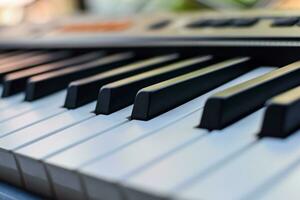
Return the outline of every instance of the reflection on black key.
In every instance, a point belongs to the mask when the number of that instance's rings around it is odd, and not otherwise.
[[[27,83],[26,90],[25,101],[31,101],[43,97],[54,92],[58,91],[67,87],[69,83],[75,80],[89,76],[109,70],[117,67],[121,67],[122,65],[127,64],[132,61],[134,57],[133,53],[120,53],[101,58],[81,65],[76,67],[68,68],[35,76],[29,79],[29,82]]]
[[[96,114],[109,114],[113,112],[123,108],[133,103],[136,93],[141,89],[145,87],[165,80],[182,74],[187,73],[200,68],[201,67],[206,66],[212,62],[211,56],[203,56],[195,58],[189,59],[175,63],[165,67],[147,72],[140,74],[124,79],[109,84],[102,87],[99,93],[98,98],[96,109]]]
[[[3,85],[3,90],[2,97],[7,97],[15,94],[24,90],[26,85],[27,80],[32,76],[40,74],[47,72],[65,68],[68,67],[72,67],[77,65],[83,63],[90,61],[97,58],[101,57],[101,53],[99,52],[94,52],[85,54],[81,55],[78,55],[75,57],[68,58],[63,60],[51,63],[50,64],[40,65],[36,67],[31,68],[8,74],[8,75],[4,76]]]
[[[290,135],[300,127],[300,87],[296,87],[298,88],[293,89],[275,97],[268,102],[268,106],[265,114],[261,131],[259,134],[259,137],[273,137],[284,138]]]
[[[247,72],[252,68],[251,63],[249,58],[235,58],[216,64],[204,68],[163,82],[147,87],[139,91],[135,99],[132,115],[132,119],[145,120],[149,120],[158,115],[180,105],[225,83]]]
[[[200,125],[201,128],[205,128],[210,130],[217,129],[221,129],[230,124],[238,120],[263,106],[266,100],[278,94],[296,86],[300,83],[300,61],[294,63],[268,73],[264,75],[227,89],[221,92],[217,93],[208,99],[205,105]]]
[[[281,18],[275,19],[273,23],[272,22],[272,26],[277,27],[286,27],[293,26],[299,22],[299,18],[297,17],[287,17],[285,18]]]
[[[71,55],[71,53],[66,51],[62,52],[61,50],[61,52],[49,53],[44,53],[32,56],[33,57],[28,57],[23,59],[19,59],[19,60],[15,62],[11,62],[4,64],[0,65],[0,77],[1,81],[6,74],[10,73],[29,68],[39,65],[48,63],[56,61],[67,57]]]
[[[114,81],[146,71],[174,62],[178,57],[178,55],[174,54],[173,55],[169,55],[156,57],[148,59],[127,65],[120,68],[115,69],[90,77],[80,80],[71,83],[68,88],[67,97],[65,103],[65,107],[71,109],[76,108],[87,103],[97,99],[97,96],[100,88],[104,85]]]

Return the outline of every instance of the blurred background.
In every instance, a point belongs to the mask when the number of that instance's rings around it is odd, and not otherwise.
[[[103,16],[118,15],[130,15],[138,13],[157,12],[169,11],[170,12],[178,12],[193,11],[207,9],[219,10],[228,9],[238,9],[261,8],[269,7],[275,9],[300,9],[300,0],[0,0],[0,25],[13,25],[26,22],[35,23],[43,23],[53,19],[58,19],[65,16],[74,15],[82,13],[89,13]]]

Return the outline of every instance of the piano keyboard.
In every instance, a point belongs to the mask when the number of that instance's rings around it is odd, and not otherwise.
[[[273,20],[270,28],[274,27],[274,36],[268,39],[235,37],[231,40],[226,36],[215,39],[197,39],[192,37],[188,40],[177,39],[163,40],[156,38],[130,40],[125,43],[110,42],[96,41],[94,45],[85,39],[87,35],[75,36],[71,32],[78,29],[73,27],[65,31],[73,37],[65,40],[51,34],[43,39],[18,38],[14,41],[0,39],[0,91],[2,95],[0,102],[0,180],[4,182],[0,187],[0,198],[17,199],[35,199],[44,198],[80,200],[84,199],[103,200],[138,200],[259,199],[300,199],[297,183],[300,179],[300,116],[300,57],[298,53],[300,44],[296,37],[285,35],[288,30],[296,29],[300,18],[278,14],[275,18],[255,16],[246,20],[207,18],[189,23],[189,29],[199,29],[199,34],[211,32],[214,38],[220,35],[223,29],[238,27],[242,30],[255,29],[255,25],[266,20]],[[157,24],[152,24],[150,32],[159,31],[170,25],[171,21],[166,19]],[[88,44],[82,45],[71,39],[80,38]],[[282,28],[284,38],[275,38]],[[11,192],[11,186],[18,186],[17,193]],[[30,44],[30,49],[23,46]]]

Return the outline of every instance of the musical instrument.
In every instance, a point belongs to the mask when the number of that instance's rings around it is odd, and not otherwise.
[[[0,101],[0,180],[38,195],[16,192],[6,184],[0,188],[5,198],[18,199],[52,198],[59,199],[137,200],[178,199],[300,199],[297,184],[300,168],[300,134],[298,130],[300,126],[300,68],[299,55],[300,18],[298,11],[268,11],[264,10],[222,13],[165,14],[122,19],[102,19],[90,17],[71,18],[41,26],[8,27],[1,30],[0,49],[0,72],[2,97]]]

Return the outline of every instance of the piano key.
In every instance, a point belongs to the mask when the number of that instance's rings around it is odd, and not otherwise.
[[[49,106],[41,108],[35,109],[32,111],[30,111],[15,117],[9,120],[3,121],[5,122],[0,123],[0,130],[1,130],[0,134],[0,138],[1,138],[10,134],[15,134],[15,132],[21,130],[26,127],[30,126],[43,120],[51,117],[61,113],[67,111],[67,110],[57,106],[58,105],[53,105],[55,106]]]
[[[82,121],[94,115],[89,112],[95,104],[91,104],[78,109],[62,113],[53,117],[36,124],[27,127],[4,137],[0,141],[0,148],[2,152],[6,157],[6,159],[10,160],[10,168],[8,169],[6,164],[0,166],[4,171],[3,175],[0,171],[0,177],[3,181],[9,178],[9,181],[20,185],[22,184],[21,177],[15,160],[12,156],[11,152],[26,145],[30,143],[46,137],[56,132],[64,129]],[[10,175],[10,177],[6,177],[6,170],[8,170],[14,173],[14,176]]]
[[[273,27],[288,27],[293,26],[297,24],[298,21],[299,23],[299,17],[284,17],[286,18],[281,18],[275,19],[273,23],[272,24]]]
[[[154,117],[190,100],[237,77],[251,70],[252,66],[249,58],[235,58],[206,67],[190,73],[149,86],[139,91],[136,96],[133,109],[132,116],[131,114],[132,119],[144,120],[148,120]]]
[[[0,109],[3,109],[10,106],[15,104],[22,103],[23,99],[24,99],[24,95],[22,94],[16,94],[18,95],[14,95],[10,97],[0,99]]]
[[[120,53],[111,55],[83,64],[79,66],[60,70],[39,75],[30,78],[27,84],[26,88],[26,92],[25,101],[31,101],[65,88],[71,81],[93,75],[93,74],[103,72],[115,68],[119,67],[132,61],[134,56],[133,53]]]
[[[2,97],[6,97],[15,94],[24,90],[26,85],[27,80],[32,76],[40,74],[47,72],[74,66],[90,61],[97,58],[101,56],[101,52],[90,52],[92,53],[88,53],[81,55],[79,55],[59,61],[54,62],[49,64],[46,64],[35,67],[28,69],[23,70],[13,73],[7,74],[9,75],[4,76],[3,81],[4,88],[2,93]]]
[[[43,53],[47,53],[46,52],[38,51],[25,51],[27,52],[16,53],[18,54],[8,56],[0,59],[0,69],[2,65],[13,62],[14,64],[18,64],[22,63],[22,60],[28,58],[43,54]]]
[[[51,182],[55,190],[56,195],[62,198],[78,198],[83,196],[78,175],[75,170],[82,166],[87,164],[97,159],[104,157],[145,137],[164,127],[169,125],[186,116],[202,108],[207,98],[215,92],[230,86],[263,74],[271,70],[270,68],[261,68],[251,72],[232,81],[204,95],[153,119],[148,121],[141,121],[133,120],[102,134],[99,134],[95,137],[66,150],[48,157],[42,162],[46,164],[47,170],[51,177]],[[51,148],[49,145],[47,148]]]
[[[184,185],[192,180],[207,174],[214,166],[218,166],[228,158],[239,152],[242,152],[244,148],[256,141],[256,134],[260,127],[260,123],[259,123],[263,116],[263,110],[260,110],[221,131],[218,130],[211,133],[205,129],[198,129],[198,133],[207,135],[181,149],[170,156],[155,163],[153,165],[147,166],[131,174],[122,180],[126,197],[131,200],[145,199],[156,196],[166,198],[177,192]],[[184,132],[187,134],[191,134],[196,128],[191,127]]]
[[[298,116],[300,111],[300,87],[298,87],[288,91],[282,94],[275,97],[268,102],[268,107],[266,111],[261,130],[259,134],[260,137],[276,137],[283,138],[287,137],[295,131],[300,127],[300,117]]]
[[[27,102],[23,102],[13,106],[8,107],[7,109],[3,109],[0,114],[0,122],[2,122],[6,120],[12,119],[12,118],[25,113],[32,110],[46,106],[50,106],[50,105],[59,107],[59,106],[63,105],[63,100],[66,93],[66,91],[61,91],[56,93],[31,103]]]
[[[267,183],[272,183],[275,177],[285,173],[287,169],[296,164],[299,163],[300,149],[299,143],[300,141],[300,132],[298,132],[285,140],[280,140],[276,138],[264,138],[258,141],[246,151],[225,164],[213,173],[203,179],[199,179],[193,183],[187,189],[182,192],[181,196],[188,199],[202,198],[205,199],[256,199],[251,197],[255,192],[260,190],[263,185]]]
[[[210,27],[214,20],[212,19],[201,19],[199,20],[198,20],[188,24],[188,25],[185,27],[194,29],[197,28],[205,28]]]
[[[143,72],[148,71],[173,62],[177,60],[179,55],[173,54],[172,55],[168,55],[155,57],[129,64],[129,65],[102,73],[83,79],[72,82],[69,86],[65,103],[64,107],[71,109],[76,108],[89,102],[96,100],[99,89],[104,85],[117,80]]]
[[[300,194],[299,192],[298,185],[300,178],[300,170],[298,162],[297,164],[293,165],[286,169],[283,173],[276,176],[268,182],[260,187],[261,189],[251,194],[255,199],[262,200],[271,200],[290,199],[294,199],[296,200],[300,198]]]
[[[16,62],[11,62],[4,64],[0,65],[0,76],[2,82],[2,79],[6,74],[14,72],[32,67],[39,65],[48,63],[56,61],[67,57],[72,53],[64,51],[65,52],[61,51],[59,52],[51,53],[47,53],[39,54],[34,56],[21,59]]]
[[[235,27],[250,27],[256,25],[258,23],[260,19],[258,18],[242,18],[244,19],[240,18],[242,19],[234,19],[232,23],[232,26]]]
[[[209,25],[209,26],[217,28],[227,27],[231,25],[232,25],[232,24],[234,20],[232,19],[218,19],[216,20],[212,20]]]
[[[291,64],[254,79],[227,89],[221,92],[215,94],[209,98],[205,105],[204,113],[201,119],[200,126],[201,128],[205,128],[211,130],[217,129],[221,129],[234,122],[240,119],[244,116],[256,110],[264,105],[265,101],[272,97],[296,86],[300,84],[300,80],[298,77],[300,74],[300,62],[296,62]]]
[[[160,30],[167,27],[167,26],[171,24],[172,20],[168,19],[163,19],[165,20],[161,20],[158,22],[156,22],[152,24],[147,28],[150,30]]]
[[[121,195],[119,192],[117,184],[120,182],[132,173],[161,159],[174,152],[182,146],[191,144],[204,135],[196,129],[193,129],[189,132],[185,131],[193,128],[199,119],[199,112],[196,112],[170,126],[162,129],[136,143],[132,144],[125,148],[111,155],[95,161],[90,164],[80,168],[80,173],[83,179],[88,196],[88,199],[108,199],[106,200],[112,199],[116,200],[121,199]]]
[[[13,51],[5,52],[0,52],[0,63],[2,59],[7,59],[5,58],[11,57],[17,55],[19,55],[25,52],[23,51],[19,51],[21,50],[17,51]]]
[[[98,98],[97,104],[95,112],[98,114],[109,114],[127,106],[133,103],[136,94],[138,90],[149,85],[154,84],[167,79],[193,71],[207,65],[212,62],[212,56],[201,56],[199,57],[187,59],[165,67],[153,70],[140,74],[117,81],[106,85],[102,87],[99,93]]]
[[[64,150],[106,131],[118,126],[128,121],[127,117],[130,115],[131,107],[129,107],[107,116],[103,115],[94,116],[95,114],[86,112],[87,106],[90,111],[94,106],[94,102],[83,107],[70,111],[37,124],[19,132],[20,133],[11,138],[10,143],[10,149],[14,149],[12,153],[14,153],[19,163],[21,172],[14,166],[10,168],[17,174],[22,173],[28,190],[38,193],[43,193],[44,195],[51,196],[51,187],[42,160]],[[75,120],[82,120],[80,123]]]

